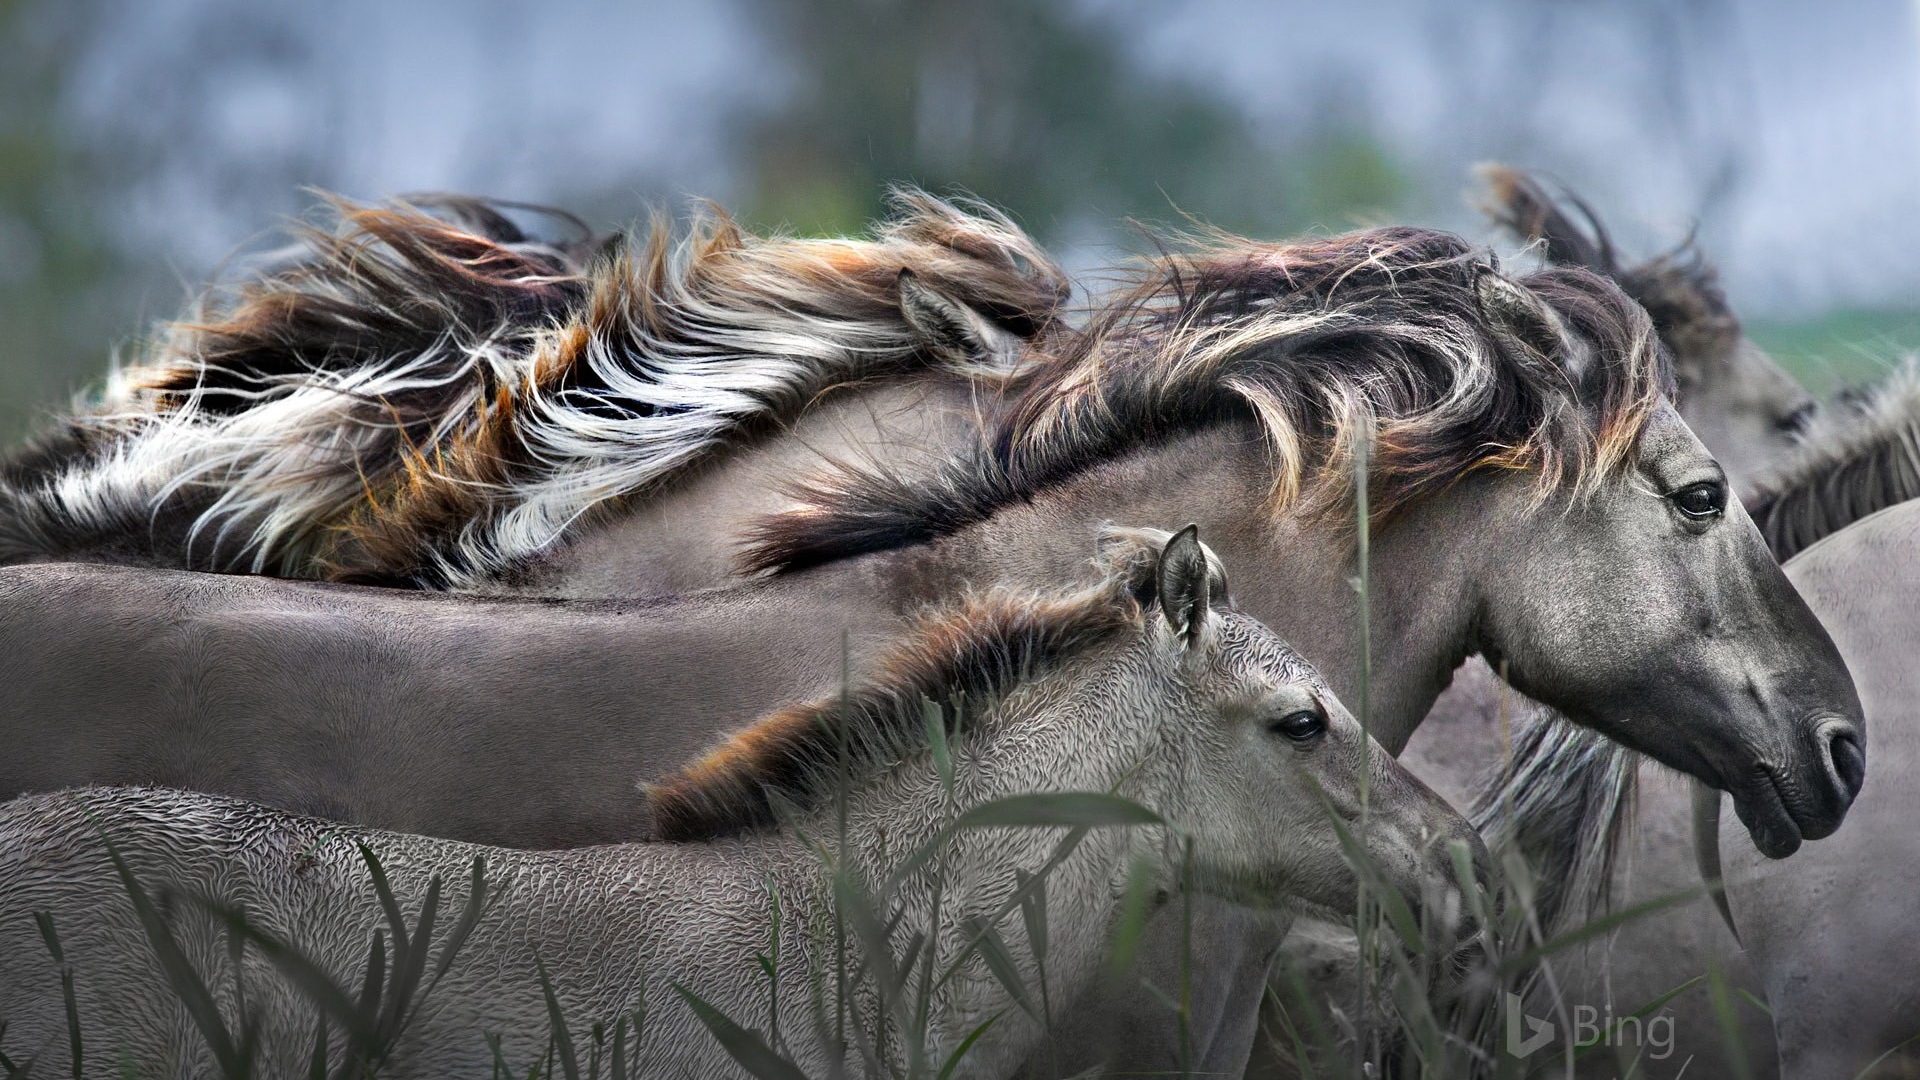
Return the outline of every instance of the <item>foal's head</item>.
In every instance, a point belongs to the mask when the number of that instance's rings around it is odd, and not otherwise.
[[[773,714],[731,738],[704,760],[648,789],[658,839],[699,840],[769,824],[781,802],[805,810],[830,800],[838,777],[923,791],[932,774],[927,702],[937,703],[948,727],[962,731],[961,757],[979,766],[959,787],[962,803],[1030,791],[1119,790],[1149,805],[1192,843],[1194,884],[1241,900],[1345,911],[1355,902],[1355,879],[1338,833],[1361,835],[1362,784],[1367,785],[1364,843],[1381,876],[1412,898],[1452,893],[1452,842],[1480,853],[1478,834],[1450,806],[1407,774],[1368,737],[1311,666],[1268,628],[1228,606],[1224,570],[1190,525],[1178,533],[1109,527],[1101,540],[1105,578],[1093,588],[1066,595],[991,593],[922,617],[862,683],[838,697]]]

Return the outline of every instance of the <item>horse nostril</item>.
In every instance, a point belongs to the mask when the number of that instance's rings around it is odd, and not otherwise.
[[[1850,801],[1863,787],[1865,769],[1864,750],[1857,733],[1849,727],[1837,726],[1829,730],[1827,750],[1834,774],[1842,786],[1844,795]]]

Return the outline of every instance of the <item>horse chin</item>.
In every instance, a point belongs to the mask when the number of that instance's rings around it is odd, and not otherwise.
[[[1769,858],[1783,859],[1795,853],[1803,841],[1802,830],[1781,796],[1770,774],[1761,774],[1735,796],[1735,809],[1757,849]]]

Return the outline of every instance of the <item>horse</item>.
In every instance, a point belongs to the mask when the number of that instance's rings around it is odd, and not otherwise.
[[[1843,667],[1727,493],[1718,469],[1667,403],[1662,361],[1645,314],[1608,282],[1573,268],[1507,279],[1457,238],[1424,229],[1387,229],[1280,246],[1227,240],[1153,264],[1130,295],[1016,373],[980,444],[936,459],[929,475],[854,469],[816,484],[795,507],[766,522],[748,565],[823,592],[807,617],[803,660],[770,655],[752,635],[803,636],[756,623],[710,652],[700,669],[662,672],[663,693],[645,704],[670,728],[730,689],[713,668],[820,670],[837,664],[836,627],[876,628],[964,582],[1069,580],[1082,571],[1087,537],[1104,520],[1184,515],[1201,522],[1244,584],[1248,609],[1284,626],[1345,694],[1368,690],[1362,714],[1390,751],[1400,747],[1461,658],[1477,650],[1505,658],[1518,686],[1714,784],[1735,786],[1754,835],[1775,855],[1832,830],[1859,777],[1837,770],[1832,743],[1863,738]],[[83,646],[102,621],[74,619],[85,598],[136,588],[128,576],[20,566],[8,574],[25,595],[50,582],[66,590],[63,604],[7,608],[13,639],[65,641],[93,668],[78,680],[93,696],[139,699],[151,671],[172,672],[191,686],[221,667],[216,707],[282,708],[281,689],[247,672],[284,670],[303,655],[303,635],[333,633],[339,619],[277,619],[268,634],[252,631],[280,598],[320,595],[344,613],[365,597],[295,583],[194,581],[188,623],[216,635],[226,651],[175,641],[114,672],[127,648]],[[516,634],[478,600],[393,593],[367,609],[401,648],[439,616],[467,612],[460,636],[421,651],[444,659]],[[642,543],[614,517],[603,522],[599,582],[655,579],[684,556],[673,543]],[[1368,485],[1370,591],[1364,608],[1352,590],[1358,478]],[[528,676],[517,668],[468,698],[468,725],[526,725],[490,689]],[[1250,961],[1246,1021],[1218,1027],[1223,1059],[1245,1055],[1262,966]],[[567,651],[569,675],[586,686],[622,657]],[[1261,956],[1238,923],[1224,932],[1220,956]],[[1756,760],[1781,763],[1796,795],[1778,800]],[[76,756],[53,745],[80,733],[44,724],[44,760]],[[8,689],[23,696],[48,677],[23,674]],[[1364,609],[1372,628],[1367,651],[1352,632]]]
[[[1876,888],[1900,877],[1887,869],[1910,859],[1903,841],[1888,839],[1903,810],[1883,793],[1861,824],[1788,871],[1759,869],[1755,854],[1721,838],[1719,809],[1709,802],[1704,819],[1686,788],[1642,765],[1632,845],[1616,885],[1626,906],[1657,901],[1726,877],[1727,910],[1759,911],[1757,931],[1701,902],[1654,913],[1620,927],[1604,964],[1559,971],[1560,997],[1615,1017],[1708,976],[1734,1009],[1723,1010],[1706,988],[1674,1000],[1662,1010],[1676,1021],[1664,1056],[1669,1070],[1690,1067],[1760,1076],[1856,1075],[1918,1029],[1900,958],[1898,929],[1885,921],[1902,906]],[[1887,566],[1886,542],[1912,513],[1899,507],[1920,493],[1913,448],[1920,425],[1920,382],[1909,367],[1810,424],[1789,460],[1757,478],[1747,499],[1762,535],[1843,649],[1870,713],[1898,718],[1905,697],[1891,652],[1912,638],[1898,617],[1880,607],[1904,597],[1899,568]],[[1910,753],[1905,731],[1894,729],[1890,751],[1897,760]],[[1859,992],[1856,972],[1883,970],[1870,992]],[[1625,1039],[1619,1057],[1643,1059],[1648,1046]],[[1612,1063],[1598,1056],[1580,1075],[1610,1075]],[[1524,715],[1518,723],[1523,741],[1546,730]],[[1739,1003],[1741,992],[1765,1004],[1764,1010]],[[1886,873],[1860,879],[1863,865]]]
[[[1105,953],[1133,881],[1164,905],[1191,890],[1327,911],[1351,906],[1358,886],[1341,835],[1362,836],[1371,872],[1412,899],[1443,948],[1473,934],[1456,866],[1485,863],[1476,833],[1458,813],[1395,765],[1298,654],[1265,627],[1225,605],[1224,581],[1191,527],[1149,546],[1123,544],[1105,581],[1068,593],[987,592],[919,616],[859,683],[840,695],[771,713],[648,790],[649,841],[532,853],[340,825],[226,797],[157,789],[85,789],[14,800],[0,816],[0,1012],[11,1057],[82,1076],[81,1053],[88,1076],[128,1063],[169,1073],[210,1071],[227,1065],[177,1002],[135,893],[170,906],[170,941],[208,985],[243,987],[218,1007],[249,1067],[274,1076],[304,1071],[320,1049],[337,1062],[353,1048],[318,1016],[310,974],[271,962],[259,936],[293,950],[339,985],[355,983],[388,906],[419,910],[444,879],[499,877],[395,1035],[369,1055],[383,1077],[480,1075],[502,1050],[539,1049],[557,1024],[608,1026],[669,984],[684,997],[650,1007],[627,1059],[651,1075],[747,1076],[686,1001],[750,1024],[770,1014],[778,1052],[811,1076],[854,1062],[854,1075],[892,1074],[911,1052],[962,1077],[1007,1077],[1045,1042],[1047,1015],[1017,1006],[1033,988],[1069,1004],[1106,971]],[[857,970],[928,972],[921,1025],[885,1026],[908,1014],[878,977],[837,981],[832,930],[846,881],[889,882],[886,929],[854,943]],[[1116,793],[1165,830],[1082,828],[1072,839],[981,814],[1033,791]],[[873,1035],[865,1068],[827,1018],[843,1009]],[[1012,928],[1035,879],[1044,881],[1047,932]],[[977,942],[991,929],[1018,975],[1006,980]],[[50,954],[30,913],[52,919],[61,953]],[[393,895],[369,896],[362,860],[383,875]],[[781,960],[766,982],[754,970],[756,953]],[[232,944],[235,921],[248,926],[247,944]],[[430,932],[416,925],[413,946],[428,949]]]
[[[1691,835],[1692,791],[1659,765],[1595,754],[1589,782],[1523,783],[1512,793],[1493,775],[1512,752],[1524,771],[1529,747],[1549,747],[1550,724],[1478,659],[1466,662],[1400,756],[1403,763],[1460,807],[1479,807],[1478,819],[1494,836],[1533,832],[1503,819],[1516,798],[1544,800],[1517,813],[1556,825],[1527,846],[1541,860],[1543,915],[1549,926],[1596,913],[1604,902],[1625,909],[1699,888],[1700,878]],[[1605,273],[1647,310],[1676,367],[1676,408],[1722,466],[1743,503],[1752,508],[1769,472],[1798,451],[1816,415],[1810,395],[1745,334],[1716,280],[1716,269],[1693,245],[1635,264],[1624,263],[1603,222],[1588,204],[1570,192],[1556,199],[1539,180],[1512,168],[1484,166],[1484,209],[1495,224],[1540,249],[1547,261]],[[1555,960],[1554,1008],[1592,1007],[1599,1015],[1621,1016],[1714,967],[1734,986],[1761,990],[1715,911],[1700,901],[1646,914],[1569,959]],[[1676,1041],[1696,1057],[1693,1068],[1710,1068],[1725,1037],[1701,990],[1667,1007],[1678,1023]],[[1765,1013],[1741,1007],[1741,1041],[1762,1046],[1772,1035]],[[1353,998],[1342,969],[1335,987],[1314,983],[1335,1001]],[[1587,1067],[1609,1077],[1616,1063],[1595,1054]],[[1309,977],[1328,969],[1318,964],[1300,966]]]
[[[1783,1077],[1909,1075],[1920,1060],[1913,1038],[1920,1033],[1920,989],[1908,923],[1920,853],[1912,840],[1913,799],[1900,785],[1882,783],[1864,791],[1850,829],[1788,869],[1763,866],[1738,844],[1720,840],[1718,815],[1708,818],[1699,842],[1721,859],[1731,920],[1764,988]],[[1836,417],[1816,428],[1803,455],[1769,481],[1756,507],[1765,533],[1786,562],[1787,572],[1833,635],[1857,681],[1865,709],[1878,720],[1875,756],[1901,776],[1920,759],[1912,718],[1917,705],[1911,664],[1920,633],[1912,612],[1920,587],[1911,555],[1920,523],[1920,464],[1913,451],[1920,434],[1920,379],[1909,364],[1878,387],[1848,416]]]

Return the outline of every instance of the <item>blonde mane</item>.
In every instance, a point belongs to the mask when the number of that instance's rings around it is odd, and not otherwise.
[[[1357,444],[1370,443],[1370,506],[1381,520],[1481,469],[1529,470],[1541,494],[1588,492],[1629,465],[1640,433],[1668,390],[1669,370],[1646,314],[1612,283],[1586,270],[1554,268],[1508,282],[1458,237],[1422,228],[1389,228],[1285,245],[1215,237],[1192,253],[1167,256],[1052,359],[1036,364],[985,445],[955,458],[939,476],[910,481],[848,467],[798,486],[799,507],[762,521],[745,561],[756,570],[791,570],[863,552],[914,544],[955,531],[1126,452],[1213,424],[1248,420],[1263,433],[1272,465],[1270,510],[1326,513],[1347,504]]]

